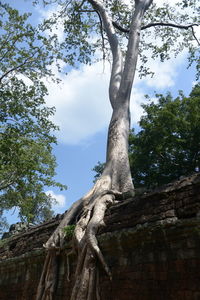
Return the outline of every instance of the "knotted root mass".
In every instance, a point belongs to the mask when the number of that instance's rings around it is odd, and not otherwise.
[[[75,276],[75,280],[70,300],[100,300],[99,289],[99,279],[97,263],[100,263],[111,281],[112,277],[111,272],[98,245],[96,235],[100,227],[104,225],[104,218],[106,210],[118,200],[123,198],[123,194],[121,192],[110,190],[105,190],[97,193],[95,186],[84,198],[74,203],[72,207],[67,212],[63,220],[44,246],[47,251],[47,253],[43,270],[37,292],[36,300],[53,300],[57,281],[58,267],[58,257],[64,245],[65,239],[65,234],[63,228],[73,223],[76,219],[78,217],[75,228],[73,238],[74,250],[77,254],[77,262]],[[99,185],[97,181],[97,186]]]

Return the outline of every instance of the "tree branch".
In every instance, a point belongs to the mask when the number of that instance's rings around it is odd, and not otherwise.
[[[113,26],[120,31],[124,33],[129,33],[130,30],[122,27],[121,25],[114,21],[112,21]]]
[[[197,43],[200,47],[200,43],[195,34],[194,29],[195,28],[191,27],[192,29],[192,33],[194,38],[197,42]]]
[[[159,26],[172,27],[180,29],[186,29],[186,30],[193,27],[194,26],[199,26],[200,24],[195,23],[193,24],[185,25],[181,25],[172,23],[156,22],[157,23],[152,23],[142,26],[141,30],[142,28],[142,30],[152,27]]]
[[[13,184],[15,182],[16,178],[17,172],[13,172],[11,175],[10,173],[9,180],[6,179],[1,182],[0,183],[0,191],[1,191],[7,188]]]
[[[0,77],[0,84],[2,82],[3,78],[4,78],[12,72],[17,70],[21,67],[25,65],[27,62],[27,60],[24,61],[24,62],[17,66],[10,69]]]
[[[102,48],[103,56],[103,60],[105,60],[105,42],[104,42],[105,40],[103,30],[103,24],[100,13],[99,14],[98,10],[79,10],[79,12],[93,12],[97,13],[98,17],[99,17],[100,25],[100,29],[102,40]]]
[[[200,24],[195,23],[193,24],[185,25],[181,25],[172,23],[156,22],[157,23],[152,23],[145,25],[141,27],[141,30],[144,30],[151,27],[159,26],[172,27],[180,29],[186,29],[186,30],[190,28],[194,29],[192,28],[195,26],[200,26]],[[125,33],[129,33],[130,30],[123,27],[119,24],[116,22],[114,21],[112,22],[114,27],[120,31]],[[199,41],[198,42],[199,44]]]
[[[1,52],[2,50],[6,44],[7,44],[10,39],[11,41],[11,37],[12,33],[11,31],[1,45],[0,50]]]
[[[142,25],[144,15],[149,6],[151,2],[152,1],[144,0],[135,1],[135,8],[133,13],[131,22],[127,48],[123,73],[119,91],[119,99],[123,99],[123,103],[129,106],[130,96],[136,69],[137,61],[139,53],[140,33]]]
[[[26,65],[29,61],[29,60],[33,58],[36,52],[34,53],[33,54],[33,55],[28,58],[24,60],[24,62],[10,69],[6,72],[0,77],[0,83],[2,82],[3,78],[4,78],[12,72],[17,70],[21,68],[22,66]]]
[[[103,29],[103,25],[100,13],[97,11],[95,12],[98,14],[100,22],[100,28],[102,39],[102,46],[103,56],[103,60],[105,60],[105,47],[104,36]]]
[[[107,35],[111,50],[113,58],[111,77],[110,81],[109,92],[110,100],[113,108],[116,104],[116,99],[119,88],[121,81],[123,67],[122,52],[116,34],[115,29],[112,23],[112,20],[108,14],[105,7],[103,2],[102,1],[94,0],[88,0],[89,4],[90,3],[96,12],[97,10],[101,18],[104,28],[105,31]]]
[[[13,51],[13,46],[14,48],[15,44],[21,36],[19,35],[16,37],[15,38],[13,41],[11,47],[10,45],[10,49],[9,47],[8,50],[4,53],[0,59],[1,62],[7,55],[12,49]],[[6,42],[8,42],[7,40]],[[16,50],[16,47],[15,48]]]

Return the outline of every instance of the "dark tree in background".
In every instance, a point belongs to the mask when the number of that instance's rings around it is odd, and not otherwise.
[[[200,86],[198,83],[192,90],[188,98],[180,91],[178,98],[173,99],[170,94],[165,95],[156,95],[157,103],[143,104],[144,114],[139,123],[141,129],[137,134],[131,133],[129,140],[129,156],[133,180],[136,187],[144,186],[152,188],[169,182],[180,177],[199,171],[200,163]]]

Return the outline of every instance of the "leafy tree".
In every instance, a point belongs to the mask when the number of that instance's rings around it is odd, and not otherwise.
[[[196,85],[193,89],[189,97],[185,97],[181,91],[178,97],[174,101],[172,97],[169,93],[167,96],[157,95],[158,103],[153,103],[142,105],[145,113],[142,117],[139,123],[141,130],[139,133],[130,135],[130,142],[129,153],[131,169],[133,180],[136,186],[143,186],[151,187],[167,183],[182,176],[187,175],[199,170],[200,164],[200,85]]]
[[[194,27],[198,25],[200,9],[196,0],[185,1],[181,0],[172,6],[166,3],[161,7],[154,4],[152,0],[137,0],[126,3],[122,0],[92,0],[76,1],[72,0],[66,1],[58,0],[59,18],[52,17],[52,23],[62,19],[66,38],[65,43],[66,59],[76,66],[81,63],[92,63],[95,59],[92,55],[97,48],[103,51],[103,58],[111,60],[112,66],[109,90],[109,98],[113,111],[108,132],[107,154],[105,166],[102,174],[88,193],[82,198],[73,204],[56,230],[47,242],[45,247],[49,250],[37,294],[37,300],[51,298],[53,294],[56,278],[55,271],[55,261],[56,249],[62,248],[64,240],[64,233],[63,228],[78,220],[74,233],[75,243],[78,254],[76,279],[70,300],[99,299],[94,289],[96,258],[101,262],[107,274],[111,279],[111,273],[98,246],[95,235],[102,224],[106,209],[115,202],[115,198],[123,198],[133,190],[133,186],[128,156],[128,143],[130,120],[129,108],[131,91],[136,69],[138,58],[141,58],[138,67],[141,76],[152,72],[147,68],[148,57],[159,58],[161,62],[169,58],[173,54],[177,55],[181,50],[188,49],[189,65],[196,61],[197,77],[199,73],[199,45],[195,36]],[[54,0],[44,0],[45,3],[55,3]]]
[[[44,193],[44,186],[57,186],[64,189],[65,186],[53,180],[55,173],[56,162],[52,150],[52,146],[56,143],[56,139],[52,132],[58,129],[49,119],[54,113],[54,108],[49,108],[45,106],[45,98],[47,91],[42,81],[45,76],[52,77],[53,75],[50,67],[56,58],[60,58],[58,51],[57,37],[53,37],[47,38],[44,33],[45,27],[43,23],[39,28],[33,27],[27,22],[29,14],[20,15],[17,10],[2,2],[0,2],[0,86],[0,186],[1,226],[5,224],[3,216],[3,212],[14,207],[18,208],[21,219],[31,222],[42,220],[48,216],[52,215],[51,207],[52,199]],[[28,85],[24,83],[28,81]]]
[[[157,102],[152,102],[148,104],[143,104],[144,113],[139,123],[141,129],[136,135],[133,128],[129,138],[129,157],[132,176],[135,187],[154,187],[165,184],[182,176],[188,175],[200,169],[200,92],[200,86],[198,83],[193,89],[189,97],[185,97],[181,90],[177,99],[173,99],[170,93],[165,96],[156,93]],[[95,177],[95,182],[101,175],[104,168],[104,163],[99,162],[92,170],[96,172]]]
[[[96,173],[94,177],[94,182],[93,180],[94,184],[102,174],[105,167],[105,163],[101,163],[99,160],[92,170],[93,171]]]
[[[0,29],[1,27],[0,36],[0,80],[1,86],[6,84],[10,78],[20,74],[25,76],[35,83],[38,83],[40,79],[45,78],[43,77],[53,78],[53,74],[51,65],[59,62],[62,57],[62,45],[58,43],[58,39],[56,35],[49,35],[48,32],[50,25],[48,21],[42,23],[34,27],[27,21],[31,14],[27,13],[20,15],[18,11],[2,1],[0,1]]]

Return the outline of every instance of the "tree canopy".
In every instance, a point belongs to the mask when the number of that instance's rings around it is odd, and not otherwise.
[[[65,186],[57,182],[53,178],[55,174],[56,161],[52,151],[53,144],[57,143],[53,132],[58,129],[51,120],[51,117],[54,113],[55,109],[46,107],[45,100],[47,92],[42,80],[44,76],[53,76],[50,66],[54,61],[53,55],[58,54],[56,46],[52,45],[52,41],[58,39],[54,37],[47,39],[41,29],[34,27],[28,23],[28,14],[20,15],[18,11],[12,8],[8,5],[0,2],[0,39],[1,43],[0,50],[0,160],[0,200],[2,225],[5,220],[2,216],[4,211],[13,208],[18,208],[21,219],[28,221],[34,222],[42,220],[48,216],[52,215],[51,207],[52,203],[52,199],[44,193],[45,186],[56,186],[60,188],[65,188]]]
[[[169,92],[166,96],[158,94],[156,96],[157,101],[143,105],[144,113],[139,123],[141,130],[135,135],[134,130],[130,136],[129,156],[133,180],[136,186],[143,186],[152,187],[167,183],[182,176],[185,176],[199,170],[200,164],[200,86],[198,83],[192,90],[189,97],[185,97],[182,91],[174,100]]]
[[[84,1],[70,0],[66,1],[60,0],[35,0],[34,3],[44,3],[47,7],[52,4],[56,3],[55,12],[46,22],[49,26],[53,26],[59,28],[63,27],[64,39],[62,46],[62,56],[68,64],[74,67],[80,67],[80,64],[90,64],[101,59],[112,62],[112,50],[110,46],[110,37],[107,36],[103,15],[99,10],[99,4],[105,8],[114,28],[113,32],[116,36],[122,50],[122,54],[125,56],[128,50],[127,45],[129,38],[132,17],[136,5],[134,0],[126,1],[127,0]],[[182,52],[187,52],[188,64],[196,67],[197,74],[197,79],[200,75],[199,48],[200,42],[197,38],[195,31],[199,23],[200,13],[199,0],[190,0],[188,1],[182,0],[172,3],[168,1],[163,1],[160,5],[158,1],[153,1],[143,17],[140,35],[139,56],[139,61],[137,69],[141,76],[152,75],[153,74],[148,64],[149,58],[158,59],[162,62],[169,59],[174,55],[175,57]]]

